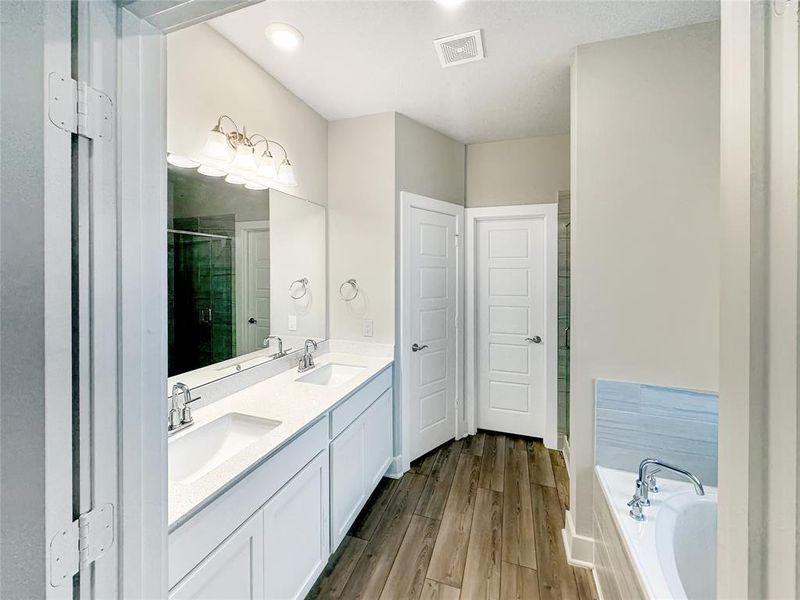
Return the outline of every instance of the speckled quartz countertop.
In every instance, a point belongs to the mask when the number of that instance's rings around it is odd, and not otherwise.
[[[364,367],[363,371],[339,385],[324,386],[298,382],[298,378],[311,372],[299,374],[295,367],[194,411],[195,424],[169,438],[171,444],[230,412],[280,421],[279,425],[248,446],[200,477],[190,482],[168,481],[168,519],[171,532],[232,486],[256,466],[296,437],[315,421],[393,362],[390,357],[333,352],[316,357],[317,369],[329,363],[334,363]]]

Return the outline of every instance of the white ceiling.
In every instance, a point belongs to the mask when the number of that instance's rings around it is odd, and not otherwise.
[[[212,20],[209,24],[328,120],[333,120],[395,110],[465,143],[471,143],[561,133],[569,131],[569,64],[572,49],[581,44],[719,19],[719,1],[693,0],[470,1],[452,10],[430,1],[419,0],[402,2],[390,1],[266,1]],[[442,70],[432,43],[433,39],[482,28],[487,59]],[[274,49],[262,34],[266,24],[283,21],[297,27],[305,37],[300,50],[287,54]]]

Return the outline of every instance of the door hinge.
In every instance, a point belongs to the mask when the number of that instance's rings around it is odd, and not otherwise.
[[[113,135],[114,115],[114,108],[113,103],[107,94],[90,86],[84,82],[74,80],[56,73],[50,73],[48,83],[48,115],[50,120],[55,126],[87,138],[95,140],[110,141]]]
[[[66,528],[56,533],[50,543],[50,582],[52,587],[57,587],[68,581],[77,573],[87,568],[95,561],[104,555],[114,542],[114,504],[107,503],[99,506],[88,512],[81,515]]]

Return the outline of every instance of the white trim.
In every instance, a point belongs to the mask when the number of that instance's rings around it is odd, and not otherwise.
[[[467,430],[474,434],[477,430],[476,382],[475,378],[477,357],[474,349],[477,336],[475,289],[476,281],[476,229],[478,221],[517,219],[541,217],[545,219],[545,279],[546,313],[545,340],[554,340],[547,344],[545,355],[546,398],[544,446],[554,449],[558,447],[558,409],[557,386],[558,334],[558,203],[541,204],[472,208],[467,208],[465,212],[466,253],[465,332],[465,378],[464,387],[466,400]]]
[[[406,366],[410,364],[411,357],[410,352],[411,341],[410,320],[406,312],[401,308],[410,306],[410,212],[412,207],[437,212],[456,217],[456,234],[460,237],[457,249],[456,283],[457,295],[457,334],[456,345],[458,353],[456,364],[456,406],[454,438],[463,437],[467,425],[464,421],[464,380],[463,376],[464,346],[463,332],[464,326],[463,300],[464,296],[463,276],[464,254],[464,245],[461,239],[464,228],[464,207],[451,203],[407,192],[401,190],[400,225],[400,314],[400,332],[399,347],[396,351],[397,356],[395,377],[400,383],[401,415],[402,429],[400,451],[400,473],[407,471],[410,467],[411,430],[410,415],[410,374]]]
[[[571,512],[567,510],[564,515],[565,526],[562,530],[562,539],[564,546],[567,562],[571,565],[583,568],[594,569],[594,546],[595,540],[590,537],[577,534],[575,530],[574,523]]]
[[[246,336],[247,306],[245,300],[248,296],[248,277],[246,276],[248,264],[248,254],[245,250],[245,240],[244,233],[254,230],[270,230],[270,220],[257,220],[255,221],[244,221],[236,222],[234,239],[235,253],[235,268],[234,272],[236,295],[236,328],[237,338],[235,359],[247,353],[246,348]]]

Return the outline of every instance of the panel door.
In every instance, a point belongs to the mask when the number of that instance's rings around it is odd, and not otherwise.
[[[246,314],[248,321],[247,330],[247,345],[246,352],[254,351],[264,347],[264,340],[270,333],[270,245],[268,229],[246,230],[246,271],[247,283]]]
[[[330,443],[331,513],[332,549],[337,548],[357,515],[358,511],[366,499],[366,471],[365,432],[366,420],[362,415],[353,422]]]
[[[327,449],[318,455],[264,505],[264,540],[265,597],[269,600],[286,600],[304,597],[325,565],[329,555],[328,514],[329,508],[328,477],[329,470]]]
[[[457,292],[457,251],[456,246],[457,220],[455,216],[414,207],[410,208],[410,297],[409,316],[412,346],[410,377],[411,460],[455,437],[455,403],[457,391],[457,337],[456,320],[458,315]]]
[[[264,530],[262,513],[260,510],[231,535],[192,571],[172,589],[169,595],[170,600],[227,600],[264,599]]]
[[[477,334],[478,428],[538,437],[543,437],[545,421],[545,344],[557,341],[543,339],[546,319],[545,306],[544,220],[540,218],[478,221],[477,232],[476,282]]]

